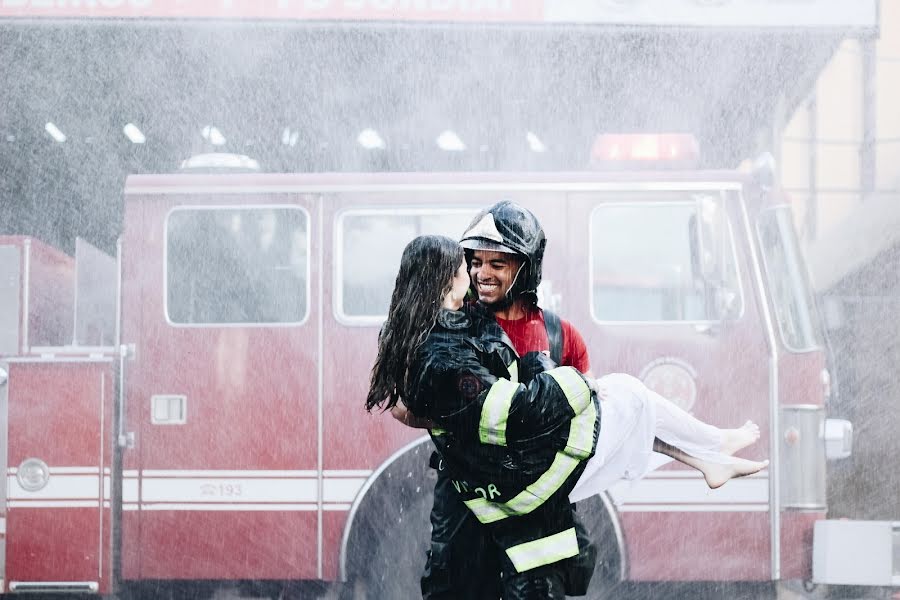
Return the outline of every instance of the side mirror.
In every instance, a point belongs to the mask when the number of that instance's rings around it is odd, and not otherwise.
[[[729,231],[727,219],[721,197],[705,194],[699,194],[694,197],[695,203],[695,212],[689,222],[691,241],[691,255],[693,272],[702,282],[710,317],[720,320],[736,319],[741,309],[741,298],[735,283],[729,275]]]
[[[715,313],[718,318],[724,320],[729,320],[737,318],[740,312],[740,300],[738,291],[726,286],[715,288],[714,299]]]

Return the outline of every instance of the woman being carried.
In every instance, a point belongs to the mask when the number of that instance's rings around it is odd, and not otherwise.
[[[419,236],[404,249],[387,319],[381,331],[366,407],[392,409],[400,402],[416,417],[432,422],[430,433],[466,505],[489,527],[518,574],[579,554],[572,523],[570,502],[597,494],[620,479],[639,477],[652,467],[653,449],[701,471],[711,489],[720,486],[730,479],[758,472],[768,464],[729,456],[759,438],[758,428],[750,422],[737,429],[723,430],[701,422],[628,375],[615,374],[590,381],[572,367],[556,367],[543,353],[531,353],[520,359],[491,315],[462,303],[470,284],[462,248],[454,240],[440,236]]]

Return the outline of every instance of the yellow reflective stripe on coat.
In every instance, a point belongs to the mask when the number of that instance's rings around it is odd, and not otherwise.
[[[564,393],[572,408],[576,415],[580,413],[591,403],[591,391],[587,384],[574,368],[566,366],[567,367],[558,367],[545,372],[552,377],[553,377]]]
[[[583,413],[574,417],[571,422],[569,435],[564,453],[581,460],[589,458],[594,450],[594,432],[596,424],[596,407],[592,404]]]
[[[594,433],[597,415],[590,388],[573,367],[560,367],[546,372],[553,377],[563,391],[575,414],[571,422],[565,452],[571,456],[582,459],[589,457],[594,449]]]
[[[527,514],[535,510],[559,490],[583,460],[589,457],[594,449],[594,435],[596,424],[597,410],[589,387],[573,367],[560,367],[547,372],[560,386],[575,414],[571,421],[566,446],[562,451],[556,452],[553,463],[539,478],[514,497],[505,503],[491,502],[484,498],[477,498],[464,502],[482,523],[492,523],[509,517]],[[513,390],[504,408],[503,433],[503,442],[505,446],[505,427],[512,396],[518,386],[501,379],[495,386],[504,381],[506,389]],[[482,411],[481,443],[492,443],[485,441],[485,426],[488,402],[494,391],[493,387]],[[500,400],[496,399],[491,403],[498,410]]]
[[[513,516],[518,516],[530,513],[539,507],[557,491],[574,471],[581,461],[562,452],[557,452],[552,464],[537,480],[507,502],[503,503],[489,501],[484,498],[478,498],[465,501],[466,505],[480,521],[485,524],[491,523]]]
[[[518,514],[526,514],[532,512],[552,496],[565,482],[578,466],[581,461],[562,452],[557,452],[552,464],[540,477],[506,504]]]
[[[576,533],[574,527],[559,533],[508,548],[506,553],[519,573],[579,555],[579,551]]]
[[[488,524],[504,519],[510,516],[503,508],[505,505],[488,501],[486,498],[479,497],[474,499],[463,501],[481,523]]]
[[[491,386],[482,408],[479,429],[479,439],[482,444],[488,444],[506,446],[506,428],[512,399],[520,385],[505,379],[500,379]]]
[[[518,362],[514,360],[513,362],[508,365],[507,369],[510,376],[510,380],[514,382],[519,382],[518,373]]]

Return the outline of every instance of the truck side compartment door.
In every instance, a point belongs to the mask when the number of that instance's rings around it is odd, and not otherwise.
[[[318,295],[319,217],[315,196],[298,193],[241,192],[217,196],[201,184],[181,196],[137,195],[129,199],[142,224],[131,238],[126,227],[124,342],[136,342],[136,356],[128,363],[126,412],[129,428],[137,434],[134,449],[124,453],[123,579],[256,579],[279,580],[317,578],[317,544],[320,513],[318,408],[320,371]]]
[[[5,509],[5,557],[4,592],[111,592],[111,541],[110,481],[113,462],[112,440],[114,392],[114,367],[111,358],[79,359],[9,359],[6,364],[0,363],[0,389],[3,457],[2,465],[7,475],[3,486]]]

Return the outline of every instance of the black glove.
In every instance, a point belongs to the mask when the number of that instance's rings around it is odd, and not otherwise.
[[[532,351],[521,357],[519,363],[519,381],[527,386],[537,374],[549,370],[556,368],[558,366],[545,352]]]

